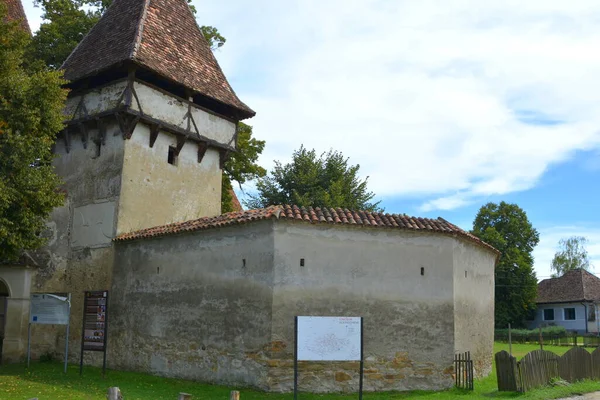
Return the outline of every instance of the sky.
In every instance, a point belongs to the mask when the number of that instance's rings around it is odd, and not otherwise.
[[[259,163],[269,170],[275,159],[285,163],[301,145],[322,152],[332,149],[340,151],[354,164],[360,164],[360,171],[386,212],[434,218],[442,217],[468,230],[482,204],[504,201],[523,207],[541,239],[534,253],[537,279],[550,277],[550,264],[560,239],[575,235],[587,237],[593,273],[600,275],[600,214],[596,195],[600,197],[600,51],[600,2],[593,0],[491,0],[487,1],[463,0],[285,0],[194,0],[199,25],[215,25],[228,41],[215,55],[238,96],[258,113],[246,122],[253,126],[255,136],[267,142]],[[33,8],[33,0],[23,0],[31,27],[35,31],[41,23],[39,8]]]

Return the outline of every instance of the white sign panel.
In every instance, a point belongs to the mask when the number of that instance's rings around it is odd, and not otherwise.
[[[30,323],[35,324],[47,324],[68,325],[69,323],[70,306],[68,297],[63,297],[51,294],[32,294],[30,304],[31,304],[30,313]]]
[[[361,317],[305,317],[299,316],[297,320],[297,359],[303,361],[361,361]]]

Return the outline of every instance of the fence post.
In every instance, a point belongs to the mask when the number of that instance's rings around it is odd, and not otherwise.
[[[192,399],[192,395],[187,393],[179,393],[178,400],[190,400]]]
[[[508,327],[508,332],[509,350],[509,355],[512,356],[512,344],[511,329],[511,325],[509,322]]]
[[[541,350],[543,350],[543,339],[542,332],[542,328],[540,325],[539,330],[539,339]]]
[[[240,400],[240,395],[239,391],[231,391],[230,396],[230,400]]]
[[[118,387],[112,387],[108,389],[107,396],[107,400],[123,400],[123,397]]]

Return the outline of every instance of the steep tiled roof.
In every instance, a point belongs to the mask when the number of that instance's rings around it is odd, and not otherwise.
[[[22,5],[21,0],[0,0],[6,4],[7,8],[7,19],[10,21],[20,21],[23,29],[30,33],[30,29],[24,9]]]
[[[108,69],[126,61],[131,61],[154,72],[159,75],[238,110],[243,118],[252,117],[255,113],[239,99],[229,84],[211,50],[208,43],[202,34],[188,5],[186,0],[115,0],[100,20],[84,38],[65,62],[62,67],[68,80],[74,81]]]
[[[600,279],[592,274],[582,269],[577,269],[568,272],[558,278],[553,278],[542,280],[538,285],[538,290],[537,303],[553,303],[572,302],[593,301],[600,300]]]
[[[272,219],[287,220],[317,224],[345,225],[378,228],[386,228],[457,235],[499,254],[496,249],[469,233],[441,218],[434,219],[410,217],[405,215],[378,213],[363,211],[354,211],[338,208],[323,209],[319,208],[291,206],[287,205],[283,206],[279,205],[265,208],[238,212],[234,212],[213,217],[208,217],[162,226],[145,229],[134,232],[119,235],[114,241],[123,241],[163,236],[174,234],[242,224],[260,220]]]

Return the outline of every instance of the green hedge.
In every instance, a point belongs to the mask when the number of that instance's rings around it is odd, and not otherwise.
[[[561,326],[551,326],[542,328],[542,336],[561,335],[566,335],[567,331],[565,327]],[[512,329],[511,332],[512,335],[523,336],[528,336],[539,335],[539,329],[534,329],[530,330],[524,329]],[[495,337],[503,337],[508,336],[509,330],[507,329],[495,329]]]

